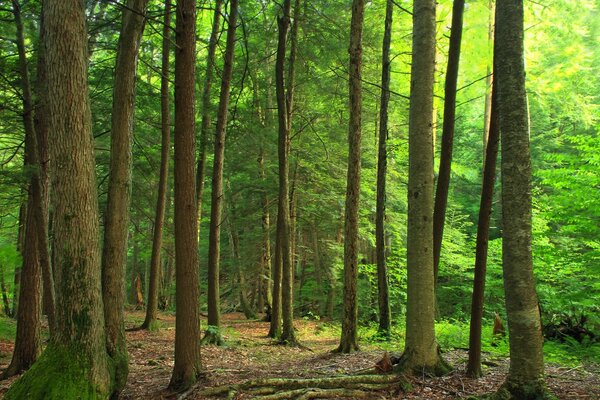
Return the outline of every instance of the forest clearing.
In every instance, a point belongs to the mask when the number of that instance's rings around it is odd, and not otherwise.
[[[266,335],[269,323],[259,320],[247,320],[242,313],[223,314],[224,334],[227,343],[225,347],[214,346],[202,347],[202,354],[206,377],[182,398],[191,399],[218,399],[224,396],[209,397],[201,394],[204,389],[222,385],[233,385],[262,378],[324,378],[357,374],[372,371],[385,352],[400,348],[401,342],[395,340],[391,342],[361,341],[361,351],[350,354],[331,353],[337,343],[339,327],[335,328],[329,322],[304,319],[296,320],[295,324],[303,347],[291,347],[279,345]],[[140,331],[127,332],[127,339],[130,356],[130,370],[128,382],[121,395],[121,399],[177,399],[179,395],[166,390],[173,363],[174,316],[161,313],[159,317],[160,330],[156,332]],[[456,399],[485,394],[495,390],[502,384],[508,367],[506,353],[485,353],[484,358],[486,366],[485,376],[479,380],[465,377],[464,368],[468,353],[463,349],[447,349],[443,356],[456,367],[455,371],[441,377],[412,377],[410,381],[412,389],[406,393],[394,385],[388,390],[375,391],[365,398],[381,400],[388,399]],[[551,362],[547,365],[548,386],[559,399],[600,399],[600,357],[588,359],[583,363],[579,360],[571,360],[572,364],[562,365]],[[0,368],[5,368],[10,359],[12,341],[2,338],[0,342]],[[129,311],[127,315],[127,325],[137,327],[145,317],[142,311]],[[239,400],[254,398],[251,391],[240,391],[234,398]],[[14,379],[0,383],[0,395],[6,391]]]

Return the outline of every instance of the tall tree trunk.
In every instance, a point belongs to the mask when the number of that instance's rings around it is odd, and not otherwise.
[[[4,314],[8,317],[12,316],[11,315],[11,309],[9,300],[8,296],[8,292],[4,275],[4,270],[3,266],[0,266],[0,279],[0,289],[2,293],[2,297]]]
[[[87,80],[87,36],[83,1],[50,0],[43,3],[44,42],[47,53],[49,137],[53,175],[52,182],[54,206],[54,257],[57,279],[56,334],[36,364],[13,385],[5,395],[5,399],[21,399],[108,398],[113,392],[105,341],[101,287],[98,211],[95,175],[95,163]]]
[[[207,60],[204,85],[202,95],[201,127],[199,153],[196,175],[197,206],[199,223],[201,222],[202,204],[202,198],[204,190],[205,169],[206,161],[206,150],[211,124],[210,111],[211,113],[211,91],[214,73],[215,53],[219,35],[222,0],[216,0],[211,33],[208,46]]]
[[[195,78],[196,52],[196,0],[177,0],[176,15],[175,87],[174,173],[175,222],[176,299],[175,363],[169,386],[173,390],[185,390],[197,381],[201,372],[201,365],[199,339],[200,331],[198,257],[197,251],[198,241],[195,177]]]
[[[166,0],[164,10],[165,14],[164,18],[162,52],[161,83],[161,158],[159,182],[154,224],[149,283],[146,316],[141,328],[149,330],[157,330],[158,297],[161,260],[162,239],[166,206],[169,166],[170,132],[169,89],[169,82],[170,64],[169,60],[170,52],[171,26],[171,0]]]
[[[435,338],[434,323],[435,309],[433,259],[432,245],[433,241],[433,188],[432,119],[435,49],[435,0],[415,0],[413,8],[413,33],[409,122],[409,171],[408,196],[407,264],[408,276],[407,291],[406,339],[404,351],[398,369],[421,374],[424,371],[435,374],[447,371],[439,355],[439,348]]]
[[[264,189],[261,197],[262,203],[262,241],[261,268],[259,276],[260,287],[259,300],[259,312],[266,311],[267,317],[271,316],[271,309],[272,297],[270,281],[271,269],[270,219],[268,191]],[[264,164],[264,148],[261,147],[258,160],[260,176],[263,185],[266,180],[266,174]]]
[[[477,232],[475,262],[471,311],[469,346],[469,357],[466,372],[468,376],[475,378],[482,376],[481,363],[481,330],[484,301],[485,281],[487,262],[489,231],[493,200],[496,171],[496,166],[500,132],[498,123],[497,92],[494,84],[492,91],[492,103],[488,142],[484,168]]]
[[[543,343],[540,316],[533,272],[532,251],[531,244],[532,240],[531,167],[529,141],[529,121],[525,80],[524,52],[523,1],[499,1],[496,8],[496,24],[495,47],[500,62],[496,62],[495,79],[497,85],[499,121],[501,136],[501,153],[503,249],[503,272],[510,347],[510,367],[506,381],[500,391],[508,391],[513,398],[546,398],[542,347]]]
[[[7,378],[28,369],[37,359],[41,352],[41,310],[42,302],[41,279],[41,247],[39,230],[44,228],[40,225],[41,220],[38,208],[41,204],[40,165],[37,152],[37,141],[34,123],[34,109],[27,62],[24,36],[20,5],[17,1],[13,0],[12,5],[16,28],[16,40],[18,52],[18,61],[21,84],[23,107],[23,121],[25,133],[25,168],[32,170],[28,189],[27,212],[21,279],[19,290],[20,303],[17,316],[17,332],[13,354],[11,362],[7,369],[3,372],[2,377]]]
[[[362,37],[364,13],[364,0],[353,0],[352,7],[352,17],[350,30],[349,61],[349,89],[350,107],[349,130],[348,140],[349,148],[345,210],[344,243],[344,289],[343,302],[344,306],[341,339],[337,352],[348,353],[358,350],[357,326],[358,318],[357,294],[358,256],[358,218],[360,190],[362,99],[361,89],[362,69]]]
[[[492,70],[492,66],[488,61],[486,68],[487,75],[486,80],[485,108],[484,112],[484,116],[483,145],[483,150],[484,166],[485,164],[485,160],[491,127],[492,109],[492,85],[493,81]],[[488,7],[489,12],[488,25],[488,49],[492,47],[494,36],[494,19],[495,5],[494,0],[489,0]]]
[[[140,42],[144,27],[146,7],[148,0],[128,0],[127,5],[122,12],[122,24],[117,53],[112,109],[110,167],[108,186],[108,196],[105,214],[104,244],[102,256],[102,284],[108,352],[113,361],[115,369],[115,388],[118,393],[125,386],[128,374],[128,356],[124,331],[124,279],[126,266],[130,196],[131,190],[132,144],[136,70]]]
[[[391,312],[389,300],[389,284],[386,257],[385,225],[386,195],[387,153],[388,119],[388,110],[390,94],[390,52],[393,10],[393,0],[387,0],[384,35],[382,49],[382,68],[379,135],[377,175],[376,224],[376,250],[378,285],[379,325],[379,332],[389,338],[391,326]]]
[[[208,324],[211,328],[207,329],[203,342],[221,345],[223,341],[220,334],[220,299],[219,280],[220,258],[220,238],[223,192],[223,176],[225,141],[233,65],[235,49],[235,36],[237,25],[238,0],[231,0],[228,24],[228,29],[220,96],[214,147],[211,205],[211,213],[208,258]]]
[[[17,250],[22,257],[24,256],[24,251],[25,235],[27,215],[27,201],[23,201],[19,208],[19,214],[17,242],[16,244]],[[13,282],[13,288],[12,309],[11,316],[16,318],[18,312],[21,278],[21,266],[19,265],[15,267]]]
[[[444,113],[440,161],[438,175],[433,216],[433,232],[434,286],[437,280],[447,204],[452,158],[455,122],[456,94],[463,22],[464,0],[453,0],[452,22],[447,67],[445,82]]]

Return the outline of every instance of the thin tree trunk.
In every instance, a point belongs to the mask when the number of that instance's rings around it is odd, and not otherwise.
[[[547,390],[544,383],[543,344],[540,316],[533,272],[532,241],[531,166],[529,140],[529,120],[526,89],[525,85],[523,7],[523,1],[498,1],[496,9],[496,24],[495,47],[498,56],[495,71],[495,79],[497,86],[499,121],[501,136],[501,153],[503,250],[503,272],[510,347],[510,366],[508,376],[499,392],[509,392],[512,398],[546,398]]]
[[[500,131],[499,133],[496,87],[492,91],[492,104],[487,151],[483,173],[483,179],[477,231],[474,278],[471,311],[469,346],[469,356],[466,373],[469,377],[477,378],[482,376],[481,363],[481,329],[483,313],[485,284],[490,221],[492,210],[497,157]]]
[[[214,73],[215,53],[219,34],[222,3],[222,0],[216,0],[211,33],[208,46],[207,60],[204,85],[202,95],[202,106],[200,142],[199,154],[196,175],[196,180],[198,219],[200,224],[202,209],[202,198],[204,191],[204,184],[206,160],[206,150],[211,124],[210,111],[211,113],[211,91]]]
[[[485,164],[485,159],[487,152],[487,148],[490,134],[492,105],[492,83],[493,85],[492,67],[488,61],[486,68],[487,75],[486,80],[486,90],[485,101],[484,120],[483,143],[483,150],[484,166]],[[488,48],[492,47],[494,36],[494,17],[495,5],[494,0],[489,0],[488,7],[489,11],[488,28]]]
[[[166,206],[169,166],[170,134],[169,89],[169,82],[170,64],[169,60],[170,52],[171,26],[171,0],[166,0],[164,10],[165,14],[164,18],[162,52],[161,85],[161,160],[159,181],[153,235],[152,251],[151,255],[148,297],[145,319],[140,329],[157,330],[157,322],[158,300],[162,242]]]
[[[25,232],[27,216],[27,201],[23,201],[19,208],[19,221],[17,241],[16,246],[19,253],[23,258],[24,254]],[[13,287],[12,308],[11,317],[16,318],[18,311],[19,297],[20,293],[21,273],[21,266],[19,265],[15,267],[13,282]]]
[[[260,284],[259,303],[259,311],[266,311],[268,317],[271,313],[271,308],[272,298],[270,280],[271,273],[270,230],[270,221],[269,204],[268,191],[263,189],[262,197],[262,241],[261,268],[259,279]],[[261,147],[258,160],[261,181],[265,184],[266,178],[266,174],[264,164],[264,148]]]
[[[409,171],[408,196],[407,265],[408,274],[407,291],[406,337],[405,348],[398,367],[399,370],[420,374],[424,371],[434,374],[444,373],[448,369],[439,356],[439,347],[436,341],[434,328],[435,304],[432,242],[433,243],[433,178],[432,117],[435,51],[435,19],[436,13],[435,0],[415,0],[413,8],[413,34],[409,123]]]
[[[378,285],[379,325],[379,332],[389,338],[391,326],[391,312],[389,300],[389,284],[386,260],[385,225],[386,195],[387,153],[388,121],[389,92],[390,82],[390,52],[393,10],[393,0],[387,0],[386,7],[385,28],[382,49],[382,68],[379,135],[377,177],[376,224],[376,250]]]
[[[205,343],[222,344],[222,339],[219,331],[220,327],[220,299],[219,280],[220,258],[220,243],[223,191],[223,176],[225,141],[233,65],[235,49],[235,38],[237,19],[238,0],[231,0],[230,7],[226,48],[224,59],[224,65],[222,77],[219,107],[217,117],[217,124],[215,137],[213,167],[211,202],[211,213],[208,258],[208,324],[211,328],[207,329],[203,342]]]
[[[441,152],[433,216],[433,232],[434,286],[437,282],[447,203],[451,169],[455,123],[456,94],[461,45],[463,20],[464,0],[453,0],[452,22],[445,85],[444,110]]]
[[[4,275],[4,267],[0,265],[0,289],[2,293],[2,299],[3,303],[4,313],[7,317],[11,317],[11,311],[10,304],[8,296],[8,292]]]
[[[5,399],[50,399],[83,397],[88,398],[108,398],[113,392],[105,341],[101,287],[98,211],[95,175],[95,163],[87,80],[87,36],[83,1],[50,0],[43,3],[44,39],[47,60],[48,88],[49,141],[53,168],[52,181],[54,208],[54,263],[56,267],[57,283],[56,334],[36,364],[13,385],[5,395]]]
[[[139,47],[144,27],[146,7],[149,0],[127,0],[127,7],[123,9],[122,24],[117,53],[112,109],[110,167],[107,204],[105,214],[104,246],[102,256],[102,283],[108,352],[114,364],[115,391],[119,392],[126,384],[128,373],[128,356],[124,331],[124,279],[126,267],[130,198],[131,192],[132,144],[136,72]]]
[[[198,240],[195,177],[195,86],[196,44],[196,0],[177,0],[176,15],[175,88],[174,172],[175,226],[176,290],[176,312],[175,361],[169,387],[173,390],[185,390],[197,381],[201,373],[201,365],[199,339],[200,330],[198,256],[197,252]]]
[[[25,167],[32,170],[30,181],[28,188],[27,213],[21,279],[19,290],[20,303],[17,316],[17,334],[11,363],[3,373],[2,377],[7,378],[28,369],[37,359],[41,352],[41,313],[42,303],[40,253],[40,236],[37,231],[44,228],[40,226],[41,219],[38,208],[41,204],[40,177],[36,134],[34,125],[33,102],[28,70],[24,36],[20,5],[17,1],[13,0],[12,5],[16,28],[16,37],[23,106],[23,122],[25,130]]]

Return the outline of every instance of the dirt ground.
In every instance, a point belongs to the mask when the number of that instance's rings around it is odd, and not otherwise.
[[[127,385],[122,394],[121,399],[199,399],[208,398],[198,393],[204,388],[227,384],[240,383],[250,379],[278,377],[301,378],[318,378],[352,374],[366,371],[382,358],[383,350],[371,345],[367,346],[360,352],[348,355],[330,353],[337,346],[337,338],[320,332],[321,321],[296,320],[298,336],[306,348],[286,347],[275,344],[266,336],[269,324],[265,322],[245,320],[242,314],[225,314],[223,318],[224,334],[229,345],[225,347],[206,346],[201,349],[202,364],[207,378],[197,387],[183,395],[177,395],[166,391],[173,365],[174,327],[174,316],[160,315],[162,329],[157,332],[136,331],[127,333],[130,356],[130,372]],[[502,383],[508,368],[508,359],[488,358],[489,364],[484,377],[477,380],[464,377],[464,367],[467,357],[466,351],[456,350],[443,355],[456,369],[450,374],[441,378],[418,377],[412,379],[413,391],[406,393],[396,390],[385,392],[373,392],[372,399],[454,399],[492,392]],[[548,386],[559,399],[600,399],[600,366],[569,368],[547,365],[546,369]],[[10,361],[12,342],[0,342],[0,368],[5,368]],[[128,327],[133,327],[136,321],[143,320],[143,312],[128,313]],[[15,378],[0,383],[0,395],[5,392]],[[247,399],[251,397],[240,392],[235,399]]]

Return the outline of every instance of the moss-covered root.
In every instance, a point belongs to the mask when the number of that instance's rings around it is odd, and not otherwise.
[[[50,344],[37,362],[22,376],[13,384],[5,395],[4,400],[19,400],[23,399],[34,400],[73,400],[77,399],[86,400],[107,399],[112,391],[111,379],[108,369],[108,364],[101,370],[93,372],[91,362],[77,350]]]
[[[482,399],[497,400],[556,400],[557,398],[548,389],[542,379],[538,382],[528,383],[526,384],[513,382],[508,379],[495,393],[482,397]]]
[[[394,371],[397,373],[420,376],[424,375],[435,376],[444,376],[453,370],[453,367],[442,358],[439,349],[436,361],[427,365],[422,365],[416,361],[412,353],[405,352],[398,360],[394,360]]]
[[[225,346],[225,341],[221,334],[220,329],[214,326],[209,326],[205,333],[205,334],[201,341],[201,345],[208,345]]]

